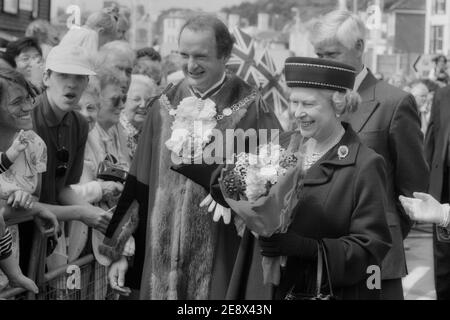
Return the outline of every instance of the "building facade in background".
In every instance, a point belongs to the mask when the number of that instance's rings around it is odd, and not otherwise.
[[[424,50],[426,54],[442,54],[449,55],[450,45],[450,0],[426,0],[426,17],[425,40],[425,45]]]
[[[37,19],[43,19],[49,21],[50,19],[51,0],[0,0],[0,37],[9,40],[14,40],[15,38],[23,36],[29,23]]]

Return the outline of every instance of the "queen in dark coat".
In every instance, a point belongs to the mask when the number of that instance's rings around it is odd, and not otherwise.
[[[261,254],[268,257],[287,256],[287,263],[283,269],[280,284],[275,291],[275,298],[282,299],[290,292],[297,294],[313,293],[315,288],[318,251],[318,245],[321,244],[329,264],[329,274],[324,271],[322,293],[329,294],[328,277],[330,278],[334,294],[339,299],[379,299],[381,276],[379,270],[383,259],[390,247],[391,239],[385,215],[386,205],[386,181],[385,164],[383,158],[362,144],[350,125],[341,121],[347,113],[356,110],[359,100],[357,94],[352,92],[355,75],[354,69],[346,65],[324,60],[305,58],[289,58],[286,62],[286,78],[288,85],[292,90],[290,97],[292,114],[299,131],[305,139],[305,153],[304,168],[306,172],[303,184],[293,196],[293,219],[287,233],[277,234],[269,238],[260,238]]]

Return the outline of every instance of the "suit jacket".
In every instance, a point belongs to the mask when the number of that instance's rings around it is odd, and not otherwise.
[[[449,105],[450,99],[450,86],[436,90],[432,107],[430,121],[426,137],[426,157],[430,167],[430,178],[429,193],[439,201],[450,201],[450,190],[448,178],[446,182],[447,184],[446,188],[449,194],[443,194],[445,172],[450,160],[448,156],[448,149],[450,129],[450,109]],[[445,229],[437,227],[438,233],[438,239],[442,241],[450,241],[450,233]]]
[[[362,144],[354,131],[348,125],[342,140],[307,171],[302,189],[299,193],[299,201],[294,211],[294,218],[289,230],[305,237],[322,240],[325,248],[330,272],[329,276],[335,293],[340,299],[379,299],[379,290],[369,290],[366,283],[369,276],[368,268],[373,265],[380,265],[390,247],[391,239],[385,213],[387,204],[385,163],[382,157]],[[312,293],[316,279],[316,261],[309,262],[296,257],[288,257],[286,269],[283,273],[277,296],[281,299],[295,283],[294,293]],[[348,154],[343,158],[338,156],[338,150],[345,145],[348,149]]]
[[[349,121],[353,128],[358,134],[362,142],[382,156],[386,162],[387,181],[386,185],[388,200],[386,214],[392,237],[393,246],[386,256],[382,266],[383,279],[397,279],[407,275],[406,262],[404,253],[403,242],[410,230],[411,222],[398,200],[399,194],[411,197],[413,192],[428,190],[429,170],[424,156],[423,143],[423,136],[421,129],[420,119],[414,98],[409,94],[382,81],[378,81],[370,71],[361,84],[358,91],[362,99],[362,103],[356,112],[351,115]]]

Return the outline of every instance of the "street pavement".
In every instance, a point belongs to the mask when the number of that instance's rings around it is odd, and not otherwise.
[[[413,230],[405,241],[406,257],[409,274],[403,279],[403,284],[405,300],[435,300],[436,296],[434,284],[433,257],[432,238],[432,225],[420,225]]]

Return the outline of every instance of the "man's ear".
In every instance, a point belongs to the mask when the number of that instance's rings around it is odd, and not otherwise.
[[[359,39],[359,41],[358,39],[355,45],[355,49],[361,53],[361,56],[364,52],[365,50],[365,41],[363,39]]]
[[[46,88],[47,86],[48,88],[48,84],[50,79],[50,75],[48,70],[46,70],[45,72],[44,70],[43,77],[43,82]]]

